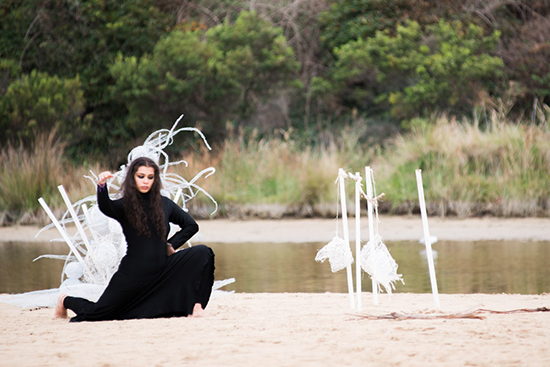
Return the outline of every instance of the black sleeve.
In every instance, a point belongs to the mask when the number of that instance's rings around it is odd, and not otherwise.
[[[168,241],[175,249],[179,248],[195,235],[199,231],[199,226],[192,217],[176,204],[172,200],[165,198],[162,203],[167,206],[167,211],[169,214],[169,222],[179,225],[181,229],[172,236]]]
[[[103,214],[116,220],[120,220],[124,213],[123,205],[121,200],[111,200],[108,193],[108,188],[106,183],[104,187],[97,185],[97,202],[100,209]]]

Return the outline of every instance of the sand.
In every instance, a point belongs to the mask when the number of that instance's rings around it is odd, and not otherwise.
[[[236,293],[213,298],[206,310],[213,316],[206,318],[182,318],[116,321],[76,324],[53,318],[53,309],[24,310],[0,303],[0,366],[236,366],[550,366],[550,347],[549,342],[550,312],[481,313],[482,319],[446,317],[479,309],[502,311],[550,307],[550,294],[532,295],[498,294],[439,294],[441,307],[435,308],[432,294],[395,293],[390,297],[386,294],[379,295],[379,304],[374,306],[371,293],[362,293],[363,307],[361,312],[350,308],[348,295],[331,293]],[[200,242],[302,242],[327,241],[327,232],[333,233],[335,224],[330,220],[247,221],[213,220],[201,222]],[[475,219],[461,220],[430,218],[430,233],[441,239],[460,240],[499,240],[550,241],[550,219]],[[421,222],[416,218],[390,217],[381,219],[380,230],[387,240],[416,240],[422,236]],[[36,228],[30,227],[0,228],[0,235],[3,240],[31,241]],[[414,317],[403,320],[387,319],[373,320],[362,317],[366,315],[382,316],[393,312]],[[53,231],[41,235],[38,240],[59,236]],[[440,315],[445,318],[423,319]]]
[[[213,220],[199,220],[200,233],[191,241],[209,243],[236,243],[251,242],[266,243],[270,242],[280,243],[328,242],[333,237],[338,224],[341,237],[342,235],[341,220],[337,221],[333,219],[292,219],[270,220],[242,220],[217,219]],[[485,240],[550,241],[550,218],[471,218],[463,219],[434,217],[429,219],[430,236],[435,236],[440,240],[468,241]],[[419,216],[381,216],[379,224],[379,232],[384,240],[392,241],[411,240],[418,240],[423,237],[423,229],[421,220]],[[14,226],[12,227],[0,227],[0,237],[2,241],[45,241],[61,237],[55,228],[43,232],[35,238],[41,227],[31,226]],[[366,218],[361,218],[362,239],[367,237],[368,223]],[[350,232],[350,240],[355,240],[354,225],[354,218],[349,218]]]

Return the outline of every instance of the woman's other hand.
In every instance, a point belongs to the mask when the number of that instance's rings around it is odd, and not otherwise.
[[[98,177],[98,184],[100,185],[104,185],[107,179],[109,179],[113,177],[113,175],[112,173],[108,171],[103,171],[105,172],[101,172]]]
[[[167,256],[170,256],[176,252],[173,247],[169,244],[167,244]]]

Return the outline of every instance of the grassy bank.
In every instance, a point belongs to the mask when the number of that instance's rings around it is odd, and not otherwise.
[[[85,167],[74,168],[63,156],[65,145],[56,141],[53,134],[38,137],[33,145],[29,147],[7,145],[0,153],[0,209],[0,225],[15,224],[32,224],[49,222],[45,213],[38,202],[38,198],[43,197],[48,204],[59,217],[66,209],[56,186],[63,185],[67,191],[71,200],[75,201],[94,192],[93,187],[82,177],[90,169]]]
[[[418,212],[415,169],[422,168],[428,211],[433,215],[454,215],[462,217],[480,215],[511,216],[550,216],[550,132],[547,125],[522,125],[500,120],[495,116],[482,126],[474,122],[456,122],[445,117],[414,121],[408,134],[396,137],[382,149],[379,145],[363,143],[370,130],[360,125],[351,125],[317,143],[305,143],[286,131],[273,137],[260,139],[252,134],[238,133],[210,152],[205,150],[183,158],[189,162],[189,167],[177,166],[176,172],[189,179],[206,167],[216,167],[216,174],[206,179],[197,182],[221,204],[218,216],[242,217],[335,216],[337,195],[335,181],[339,168],[364,174],[364,165],[374,167],[377,192],[386,194],[381,205],[381,211],[397,214]],[[63,183],[73,201],[93,192],[93,186],[82,177],[91,167],[72,168],[63,158],[63,146],[55,143],[51,137],[44,137],[28,151],[9,146],[3,149],[0,159],[0,183],[3,189],[0,195],[1,224],[37,222],[42,214],[37,199],[42,195],[53,208],[64,209],[56,186]],[[207,216],[212,207],[207,198],[198,196],[190,208],[199,217]],[[351,205],[353,182],[348,183],[348,196]]]
[[[505,216],[550,216],[550,132],[547,125],[542,126],[513,124],[500,121],[494,116],[482,129],[478,124],[456,122],[441,117],[432,121],[419,120],[414,122],[411,133],[397,138],[392,149],[378,159],[380,187],[387,192],[388,209],[396,213],[410,212],[417,209],[416,183],[413,171],[419,167],[422,171],[429,213],[436,215],[456,215],[460,217],[484,215]]]
[[[360,128],[349,126],[337,135],[329,134],[323,143],[305,144],[301,139],[294,139],[289,131],[280,133],[280,137],[258,139],[252,134],[248,135],[241,132],[231,139],[226,140],[223,145],[210,152],[202,151],[192,157],[185,157],[190,164],[187,169],[180,167],[178,173],[188,178],[190,171],[195,173],[206,167],[216,167],[216,174],[198,183],[204,188],[219,202],[221,216],[246,217],[251,216],[271,218],[286,216],[308,217],[315,216],[335,216],[337,192],[335,182],[339,167],[361,167],[362,163],[374,157],[373,149],[364,149],[357,140],[361,133]],[[208,199],[199,196],[197,201],[190,206],[195,209],[209,207]]]

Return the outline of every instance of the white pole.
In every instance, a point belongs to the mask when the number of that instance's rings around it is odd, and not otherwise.
[[[340,198],[342,211],[343,228],[344,236],[344,240],[349,246],[349,230],[347,216],[347,210],[345,190],[345,184],[344,179],[346,175],[343,169],[339,168],[339,173]],[[347,279],[349,296],[350,304],[350,308],[354,310],[355,306],[354,303],[353,288],[352,269],[351,264],[346,267],[347,273]]]
[[[72,241],[66,232],[62,227],[51,210],[42,197],[38,199],[39,202],[58,230],[79,262],[82,264],[84,271],[90,273],[90,272],[86,264],[80,254],[77,250]]]
[[[372,169],[368,166],[365,167],[366,182],[367,196],[369,200],[367,200],[367,206],[369,230],[369,241],[373,241],[374,234],[373,205],[371,201],[374,197],[373,193],[372,180]],[[372,277],[372,284],[373,304],[378,306],[378,284],[376,280]]]
[[[67,194],[63,186],[59,184],[58,188],[67,207],[76,226],[78,231],[88,250],[91,249],[89,241],[81,224],[79,219]]]
[[[182,189],[180,189],[182,188],[178,189],[175,196],[173,201],[177,204],[177,202],[182,194]],[[185,200],[184,203],[185,205]]]
[[[59,184],[58,188],[65,203],[81,237],[86,246],[87,251],[88,251],[87,255],[93,260],[91,248],[92,248],[78,217],[68,196],[63,186]],[[106,275],[102,270],[101,276],[105,282],[108,280]],[[87,209],[85,205],[83,207],[83,212],[87,218]]]
[[[423,186],[421,172],[420,168],[415,171],[416,176],[420,207],[423,226],[424,235],[428,264],[432,290],[434,301],[435,307],[438,308],[440,307],[436,277],[434,263],[430,237],[426,209]]]
[[[88,209],[86,205],[84,203],[81,207],[87,223],[90,223],[90,221]],[[94,238],[95,239],[96,237],[93,231],[91,231]]]
[[[356,177],[358,178],[355,182],[355,222],[356,246],[355,250],[356,266],[356,278],[357,300],[357,310],[360,311],[362,310],[362,292],[361,275],[360,252],[361,239],[360,232],[360,196],[361,186],[360,173],[356,172]]]

